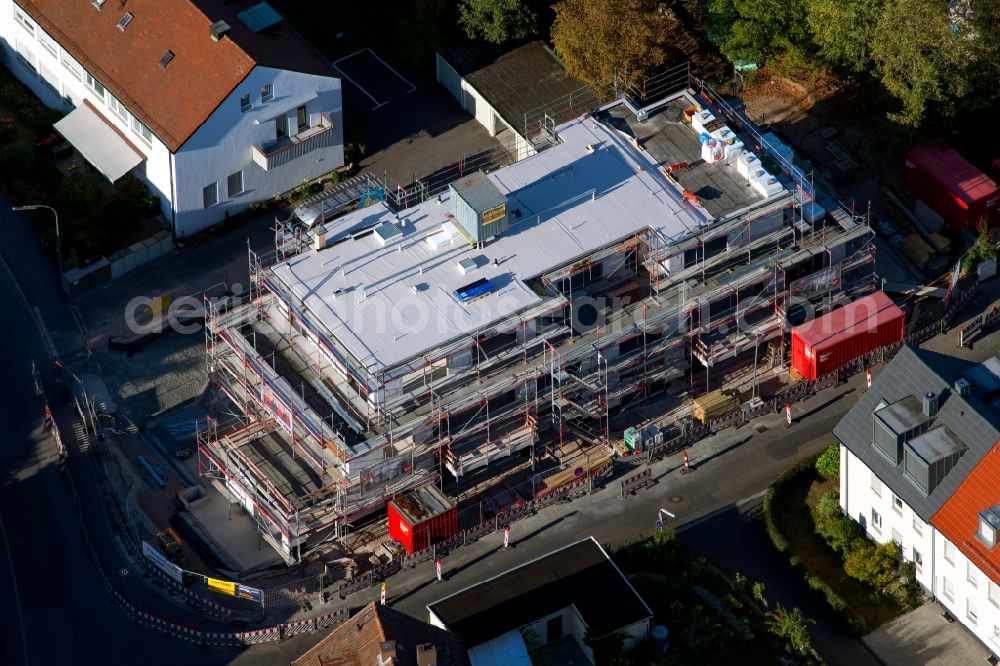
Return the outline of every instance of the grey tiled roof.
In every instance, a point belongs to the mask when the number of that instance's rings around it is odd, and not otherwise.
[[[925,350],[915,349],[908,346],[903,348],[875,379],[871,389],[865,392],[834,429],[834,435],[876,475],[894,493],[913,509],[927,523],[980,460],[1000,438],[1000,414],[973,395],[962,398],[953,388],[955,380],[975,366],[971,362]],[[968,448],[956,464],[930,494],[926,495],[904,475],[902,461],[898,466],[876,451],[872,444],[872,412],[881,400],[891,404],[908,396],[919,396],[932,391],[940,396],[940,407],[931,427],[944,425]]]

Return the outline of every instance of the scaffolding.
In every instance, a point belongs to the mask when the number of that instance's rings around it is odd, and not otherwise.
[[[313,250],[315,233],[276,226],[274,252],[264,256],[248,250],[251,281],[248,295],[222,306],[206,302],[206,356],[215,382],[245,414],[249,425],[233,433],[218,433],[214,425],[198,437],[205,473],[225,480],[273,546],[294,561],[351,522],[381,509],[394,494],[475,471],[522,451],[532,459],[559,454],[571,440],[613,448],[612,417],[628,406],[667,390],[674,381],[692,377],[698,365],[707,370],[753,350],[755,367],[760,345],[783,349],[788,311],[800,298],[823,308],[832,292],[861,293],[872,288],[873,236],[866,217],[842,214],[808,221],[801,208],[818,197],[811,185],[792,170],[793,191],[767,198],[670,239],[648,226],[523,280],[539,297],[532,305],[382,367],[375,361],[361,362],[274,270],[294,255]],[[385,191],[390,212],[434,196],[434,187],[393,195],[384,181],[370,174],[363,187]],[[371,229],[333,223],[322,229],[324,243],[348,242]],[[291,476],[266,460],[269,451],[286,452],[297,465]],[[651,83],[673,89],[689,72],[685,66]],[[582,321],[584,305],[597,312],[593,324]],[[645,92],[631,91],[642,103],[651,101]]]

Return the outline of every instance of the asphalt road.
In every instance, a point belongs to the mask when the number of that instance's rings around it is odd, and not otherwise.
[[[134,624],[111,602],[84,550],[77,510],[56,466],[56,445],[42,429],[43,402],[34,394],[31,365],[33,359],[50,374],[49,356],[27,305],[5,264],[13,263],[30,302],[37,303],[46,322],[55,322],[52,338],[72,346],[74,323],[66,305],[59,297],[51,267],[23,217],[12,213],[6,196],[0,191],[0,222],[10,233],[3,247],[4,265],[0,265],[0,303],[5,321],[3,343],[0,347],[0,374],[4,379],[3,399],[0,403],[0,422],[4,427],[4,441],[0,451],[0,519],[2,523],[0,554],[0,663],[40,665],[98,663],[117,664],[134,663],[137,658],[147,664],[194,664],[227,663],[238,653],[234,650],[211,652]],[[71,449],[71,466],[84,504],[86,524],[105,569],[116,578],[116,587],[136,604],[167,617],[209,627],[218,627],[159,595],[138,577],[116,548],[96,484],[92,464],[86,455]],[[46,390],[56,400],[56,387],[49,380]]]

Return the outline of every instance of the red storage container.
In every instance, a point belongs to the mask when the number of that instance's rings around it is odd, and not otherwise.
[[[791,367],[806,379],[813,380],[879,347],[901,341],[905,334],[905,313],[883,292],[877,292],[794,328],[791,333]]]
[[[984,217],[995,223],[1000,199],[1000,190],[995,182],[944,143],[938,142],[915,147],[907,154],[904,171],[904,181],[909,191],[941,215],[955,229],[968,228],[974,230],[979,219]]]
[[[426,486],[396,497],[389,501],[387,507],[389,536],[404,545],[408,553],[423,550],[431,545],[451,538],[458,533],[457,506],[453,503],[435,486]]]

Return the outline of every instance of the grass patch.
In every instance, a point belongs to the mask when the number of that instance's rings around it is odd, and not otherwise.
[[[801,570],[809,585],[823,594],[832,607],[843,615],[856,632],[863,634],[906,612],[910,608],[885,595],[875,595],[871,586],[847,575],[841,558],[816,531],[812,512],[819,498],[828,491],[837,488],[839,480],[822,478],[812,464],[797,466],[793,473],[779,478],[769,491],[770,500],[765,508],[770,533],[776,531],[781,539],[772,538],[779,550],[786,553],[795,567]]]

